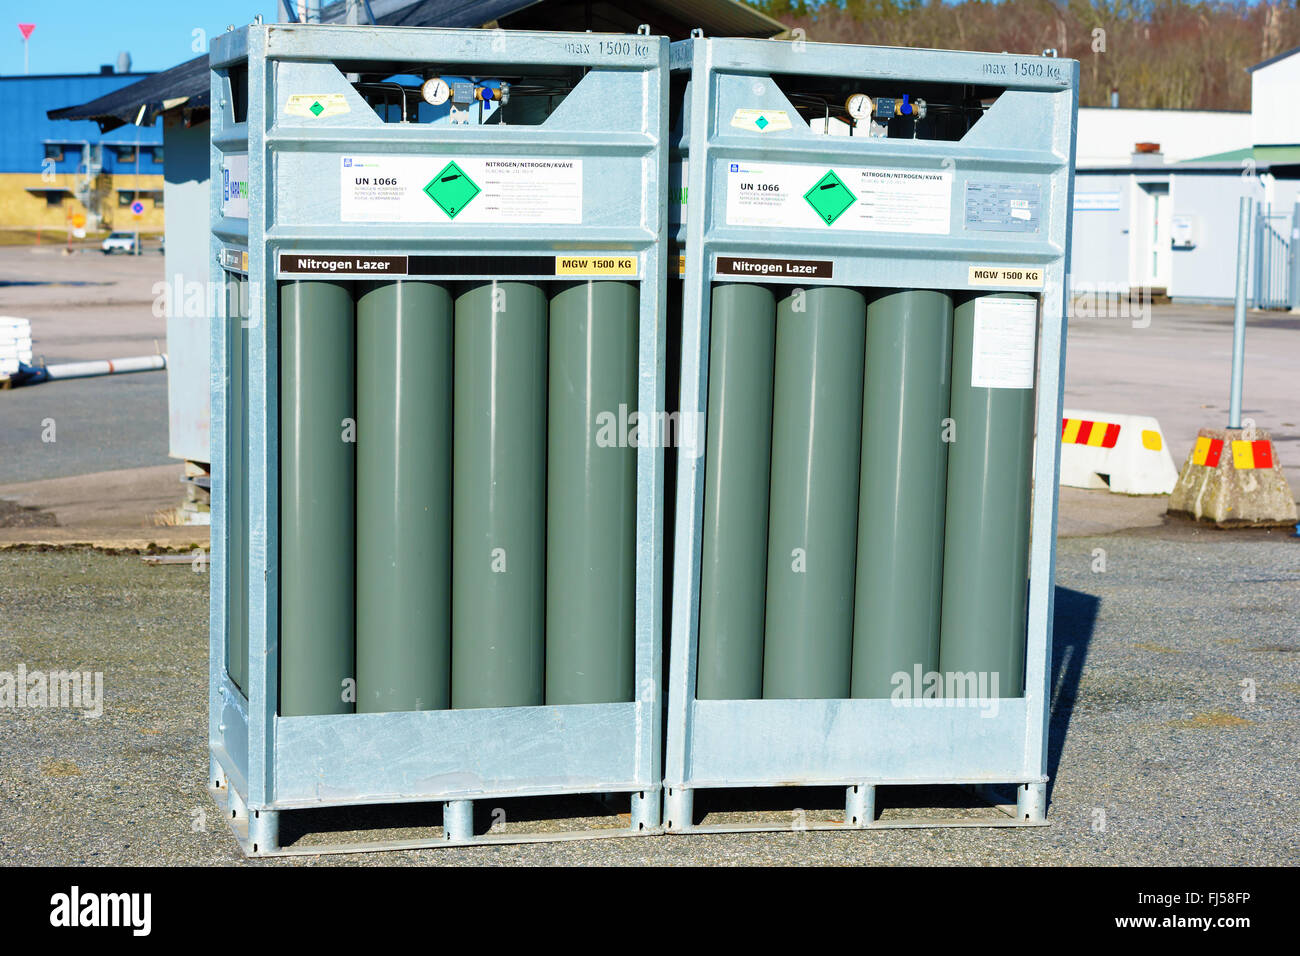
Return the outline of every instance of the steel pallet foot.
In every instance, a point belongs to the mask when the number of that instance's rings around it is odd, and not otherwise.
[[[693,822],[693,791],[682,787],[667,787],[664,791],[664,828],[669,831],[689,829]]]
[[[228,788],[228,781],[227,776],[222,766],[215,756],[210,756],[210,765],[208,785],[211,789],[218,790],[224,790]]]
[[[631,797],[630,822],[631,829],[636,832],[659,828],[660,817],[661,791],[656,788],[632,792]]]
[[[474,837],[473,816],[473,800],[455,800],[444,803],[443,820],[444,839],[448,841],[465,841],[470,840]]]
[[[1021,784],[1017,789],[1016,816],[1018,821],[1044,822],[1046,814],[1046,797],[1047,787],[1046,783]]]
[[[236,788],[226,786],[227,798],[226,807],[230,820],[241,821],[247,818],[248,814],[248,809],[243,797]]]
[[[845,823],[848,826],[864,828],[869,827],[875,819],[876,811],[876,786],[863,784],[850,786],[846,790],[846,800]]]
[[[247,826],[248,830],[248,851],[250,855],[259,855],[275,853],[279,850],[279,811],[271,810],[250,810],[248,814]]]

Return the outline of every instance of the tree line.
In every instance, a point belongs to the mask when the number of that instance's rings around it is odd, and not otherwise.
[[[1120,106],[1138,108],[1244,110],[1250,109],[1250,78],[1246,68],[1300,45],[1300,9],[1295,1],[1193,0],[964,0],[838,0],[810,3],[799,0],[762,0],[754,5],[815,41],[1038,54],[1048,47],[1081,63],[1080,104],[1086,106],[1109,106],[1112,90],[1118,90]]]

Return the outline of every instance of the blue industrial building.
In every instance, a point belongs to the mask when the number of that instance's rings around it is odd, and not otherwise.
[[[104,134],[97,123],[87,120],[70,122],[48,118],[48,110],[99,98],[137,82],[151,74],[110,72],[0,77],[0,194],[0,228],[62,228],[79,214],[86,215],[91,228],[106,225],[158,228],[162,227],[161,194],[164,155],[161,125],[125,126]],[[145,209],[138,217],[129,208],[138,199]]]

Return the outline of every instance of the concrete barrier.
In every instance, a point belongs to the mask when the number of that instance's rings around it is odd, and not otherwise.
[[[1168,513],[1183,515],[1221,527],[1244,526],[1288,526],[1297,523],[1297,506],[1277,459],[1275,448],[1267,431],[1255,429],[1201,429],[1179,476],[1168,506]]]
[[[1158,421],[1152,417],[1065,409],[1062,423],[1061,484],[1073,487],[1105,489],[1118,493],[1134,495],[1169,494],[1178,480],[1178,473]]]

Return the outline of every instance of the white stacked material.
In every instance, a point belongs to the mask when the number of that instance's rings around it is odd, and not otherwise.
[[[29,364],[32,360],[32,342],[30,321],[26,319],[6,316],[0,316],[0,375],[10,375],[18,372],[19,362]]]

